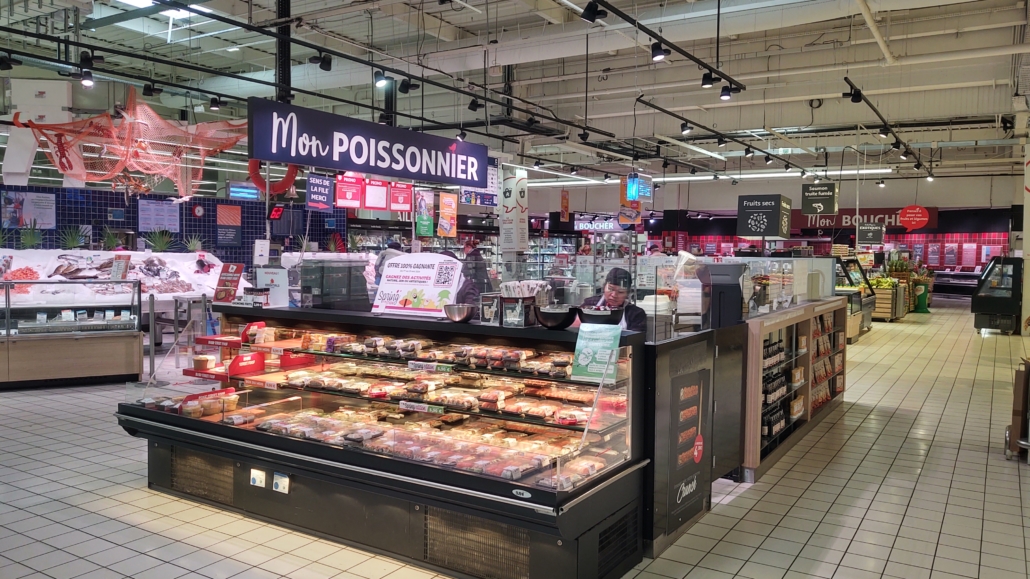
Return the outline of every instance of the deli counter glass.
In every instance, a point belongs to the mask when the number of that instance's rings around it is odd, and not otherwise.
[[[994,329],[1010,333],[1018,332],[1021,313],[1021,289],[1023,258],[999,257],[992,258],[981,274],[971,301],[971,310],[974,315],[974,329]]]
[[[876,295],[859,260],[854,258],[838,258],[836,258],[836,276],[835,295],[848,297],[847,322],[847,339],[849,344],[855,343],[863,332],[872,329],[872,319],[876,304]]]

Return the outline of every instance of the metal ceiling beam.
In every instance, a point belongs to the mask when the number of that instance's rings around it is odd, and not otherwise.
[[[843,93],[843,96],[853,98],[853,95],[857,93],[861,99],[880,120],[891,135],[900,146],[903,153],[909,150],[915,155],[917,163],[916,164],[926,170],[928,177],[932,177],[932,167],[927,166],[922,163],[918,150],[911,150],[909,144],[900,138],[900,137],[891,126],[888,120],[867,97],[864,92],[847,77],[844,77],[844,81],[848,84],[851,89],[851,93]]]
[[[424,12],[420,14],[418,10],[404,3],[381,5],[379,10],[389,16],[406,24],[414,29],[424,28],[426,33],[446,42],[451,42],[471,37],[458,27],[432,15]]]
[[[81,25],[85,29],[94,30],[141,18],[157,15],[162,12],[170,9],[157,3],[149,7],[130,10],[118,14],[96,19],[88,19]],[[210,0],[184,0],[185,3],[190,5],[203,4]]]

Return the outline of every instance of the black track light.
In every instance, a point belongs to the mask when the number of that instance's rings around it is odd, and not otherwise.
[[[842,93],[842,97],[846,98],[850,98],[851,102],[856,104],[863,102],[862,94],[861,90],[856,88],[849,92]]]
[[[660,42],[654,42],[651,46],[651,56],[653,62],[658,62],[664,60],[666,56],[671,55],[671,50],[663,48]]]
[[[801,172],[801,178],[807,178],[808,176],[808,174],[806,170],[802,169]],[[789,166],[785,167],[785,168],[789,173],[790,169]]]
[[[754,152],[752,148],[748,147],[746,147],[744,155],[747,158],[751,158],[754,156]]]
[[[721,148],[726,146],[726,139],[720,136],[717,140],[717,146]]]
[[[456,139],[459,141],[464,141],[467,136],[466,132],[462,130],[457,134]]]
[[[610,175],[607,173],[604,174],[603,182],[606,184],[610,183],[611,179]]]
[[[681,135],[685,135],[689,134],[692,130],[692,128],[689,123],[685,121],[681,123]]]
[[[715,78],[712,72],[709,71],[703,74],[701,85],[704,88],[711,88],[714,86]]]
[[[332,56],[327,53],[321,53],[318,55],[313,55],[309,58],[308,62],[312,64],[317,64],[322,71],[331,71],[332,67]]]
[[[536,160],[533,167],[538,168],[542,166],[542,162],[540,160]]]
[[[378,88],[382,88],[389,84],[384,72],[380,70],[377,70],[373,72],[374,85]]]
[[[600,9],[597,3],[593,1],[589,2],[580,15],[580,18],[585,21],[592,24],[599,18],[606,18],[608,15],[607,11]]]
[[[81,82],[82,86],[88,89],[94,87],[94,81],[93,76],[90,70],[83,70],[81,74]]]
[[[468,105],[468,110],[475,112],[479,110],[482,106],[478,99],[473,98]]]
[[[532,127],[539,123],[539,120],[534,117],[530,116],[532,117],[527,118],[526,123],[527,126]]]
[[[10,71],[14,66],[18,66],[22,64],[22,61],[14,58],[8,54],[9,55],[0,55],[0,71]]]
[[[877,134],[879,138],[883,139],[887,139],[890,135],[890,131],[889,131],[888,127],[885,126],[880,128]]]
[[[932,172],[928,172],[926,179],[929,182],[933,182],[934,180],[934,176]]]
[[[379,114],[378,121],[379,124],[388,124],[389,122],[389,115],[384,112]]]
[[[914,164],[913,168],[918,171],[918,170],[922,169],[923,166],[920,161],[919,163],[918,161]]]
[[[698,171],[696,167],[691,167],[690,171],[688,172],[692,175],[696,175]]]
[[[813,182],[817,184],[821,182],[821,178],[816,175],[813,181]]]
[[[739,184],[739,181],[736,179],[732,179],[731,181],[731,185],[735,186]]]
[[[789,172],[792,170],[792,166],[788,163],[787,162],[784,166],[784,170],[785,172]]]
[[[663,158],[662,169],[664,170],[669,168],[670,164],[667,158],[665,158],[664,160]]]
[[[716,174],[714,175],[713,176],[713,180],[718,181],[720,178],[721,177],[717,174]]]
[[[767,165],[769,165],[773,163],[773,159],[771,156],[767,155],[766,154],[764,158],[766,166]]]
[[[877,184],[880,188],[884,188],[886,185],[884,180],[882,179],[878,181],[877,180]]]
[[[577,175],[578,171],[578,168],[574,166],[573,165],[570,169],[570,174],[573,175]]]
[[[726,101],[730,100],[732,96],[732,91],[731,86],[727,85],[722,87],[720,95],[720,99]]]
[[[142,91],[142,95],[146,97],[150,97],[154,96],[154,85],[148,83],[144,85]]]
[[[911,154],[910,150],[906,149],[901,153],[900,152],[899,158],[902,160],[907,160]]]
[[[422,88],[421,84],[411,81],[411,78],[401,78],[401,86],[397,88],[397,91],[403,95],[406,95],[412,91],[416,91]]]
[[[890,150],[892,151],[896,151],[900,149],[901,149],[902,145],[900,141],[896,141],[891,145]]]
[[[584,131],[578,134],[579,138],[583,141],[588,141],[590,136],[588,132],[584,130]]]
[[[81,68],[88,69],[94,67],[94,61],[93,57],[90,52],[86,51],[82,51],[79,56],[80,56],[80,60],[79,64]]]
[[[83,76],[81,71],[79,70],[75,70],[68,74],[69,77],[74,80],[82,80]]]
[[[211,111],[216,111],[220,110],[220,101],[218,97],[212,97],[210,100],[210,105],[209,107]]]

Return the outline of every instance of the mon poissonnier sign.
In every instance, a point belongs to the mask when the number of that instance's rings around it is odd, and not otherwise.
[[[911,210],[911,206],[904,208],[860,208],[859,217],[855,218],[855,209],[840,208],[838,215],[803,215],[801,210],[793,210],[791,217],[792,229],[827,229],[854,228],[857,223],[882,223],[889,229],[908,228],[909,221],[902,217],[905,210]],[[923,227],[936,228],[938,220],[938,209],[934,207],[925,207],[927,221]]]

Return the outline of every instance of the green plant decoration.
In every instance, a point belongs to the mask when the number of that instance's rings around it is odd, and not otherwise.
[[[158,253],[163,253],[171,251],[177,243],[172,233],[166,230],[155,231],[147,232],[144,236],[145,241],[152,251]]]
[[[0,228],[0,248],[5,248],[12,237],[11,233],[9,229]]]
[[[192,253],[199,252],[203,250],[203,238],[199,235],[189,235],[185,240],[184,244],[187,251]]]
[[[103,249],[109,251],[115,250],[121,243],[120,237],[111,229],[107,226],[105,226],[101,237],[101,241]]]
[[[42,231],[38,228],[36,219],[33,219],[28,227],[24,227],[19,230],[20,243],[21,249],[35,249],[41,247],[43,240]]]
[[[58,242],[61,249],[70,250],[80,248],[87,244],[85,232],[81,226],[66,226],[61,228],[58,234]]]

